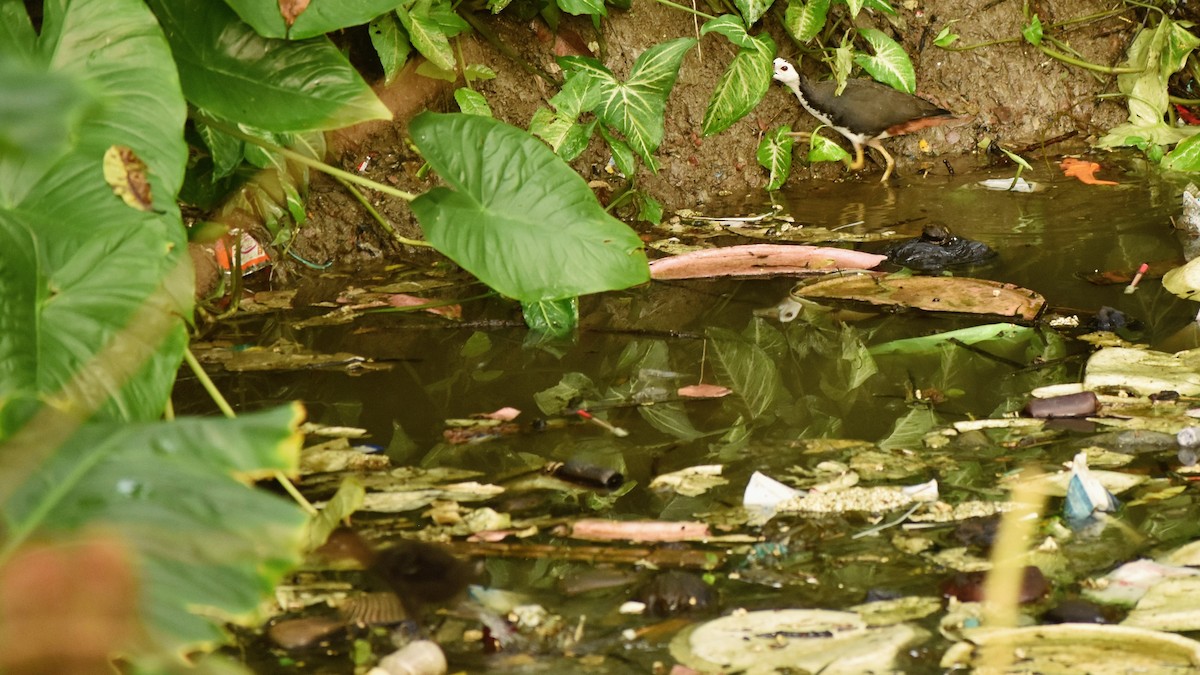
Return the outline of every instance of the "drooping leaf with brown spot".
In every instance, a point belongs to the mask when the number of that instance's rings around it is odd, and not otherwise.
[[[103,161],[103,172],[105,180],[116,195],[129,206],[142,211],[153,211],[151,188],[147,175],[147,166],[129,147],[121,145],[112,145],[105,153]]]

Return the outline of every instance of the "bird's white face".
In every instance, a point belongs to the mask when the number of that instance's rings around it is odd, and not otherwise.
[[[787,60],[777,57],[774,61],[774,69],[773,78],[787,85],[798,85],[799,79],[794,67]]]

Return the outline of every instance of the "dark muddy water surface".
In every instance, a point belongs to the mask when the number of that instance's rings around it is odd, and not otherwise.
[[[520,519],[545,510],[566,517],[728,520],[753,470],[799,484],[826,459],[852,464],[854,452],[811,445],[812,439],[843,438],[895,446],[897,422],[916,411],[929,411],[937,425],[1019,409],[1031,387],[1079,379],[1087,347],[1067,337],[1062,360],[1039,366],[1025,350],[1005,353],[1023,368],[965,351],[954,357],[876,358],[877,373],[865,378],[856,348],[1000,320],[993,317],[939,316],[920,312],[874,313],[844,325],[824,318],[785,325],[754,313],[784,299],[794,279],[669,282],[582,300],[582,329],[572,342],[532,342],[514,305],[495,299],[465,303],[462,324],[416,314],[377,314],[344,326],[295,329],[293,321],[320,313],[312,309],[233,319],[218,335],[240,345],[266,345],[283,336],[319,351],[345,351],[391,363],[391,370],[358,374],[322,369],[265,374],[213,372],[219,387],[243,411],[299,399],[318,423],[363,427],[397,466],[452,467],[481,471],[480,482],[501,482],[554,461],[578,459],[619,470],[637,486],[608,506],[580,497],[544,497],[526,512],[510,497],[487,503]],[[1196,346],[1188,327],[1197,308],[1163,291],[1156,279],[1146,279],[1135,294],[1125,294],[1123,285],[1094,286],[1081,276],[1099,270],[1132,271],[1141,263],[1182,259],[1182,246],[1169,221],[1180,212],[1180,184],[1146,170],[1138,159],[1117,159],[1106,174],[1120,186],[1089,186],[1057,177],[1057,167],[1039,164],[1028,178],[1045,187],[1032,195],[987,191],[975,182],[1012,173],[899,178],[884,187],[871,174],[840,184],[799,184],[785,194],[787,210],[801,223],[871,232],[894,230],[914,235],[930,222],[946,225],[956,234],[986,242],[1000,254],[995,260],[954,273],[1013,283],[1043,293],[1049,306],[1088,318],[1102,306],[1113,306],[1142,324],[1134,338],[1173,350]],[[729,552],[710,578],[720,599],[714,609],[695,618],[701,622],[737,608],[844,608],[874,597],[937,595],[950,572],[919,554],[898,550],[888,536],[850,538],[883,519],[854,514],[810,518],[788,515],[760,528],[735,523],[732,530],[783,546],[768,563],[735,546],[706,547]],[[634,595],[638,584],[567,598],[562,589],[605,564],[485,556],[489,587],[522,593],[574,625],[580,615],[589,617],[575,656],[593,655],[586,672],[649,672],[656,661],[672,663],[666,645],[678,628],[627,641],[619,633],[662,620],[618,615],[616,607]],[[996,477],[1030,462],[1054,470],[1088,434],[1074,431],[1038,447],[1016,450],[985,442],[972,449],[924,450],[917,435],[906,474],[862,483],[900,485],[938,478],[943,500],[1005,499]],[[578,423],[472,444],[444,443],[445,420],[512,406],[524,411],[519,421],[547,418],[533,396],[558,384],[569,373],[583,373],[594,386],[578,398],[630,434],[620,439],[596,425]],[[1074,579],[1197,536],[1191,489],[1161,504],[1129,508],[1122,517],[1148,538],[1140,543],[1081,545],[1073,558],[1079,565],[1032,614],[1079,590]],[[451,618],[437,633],[455,672],[584,672],[578,660],[561,656],[560,635],[491,656],[459,634],[472,622]],[[702,381],[744,386],[768,380],[781,386],[769,397],[669,404],[670,423],[629,404],[635,394]],[[647,488],[655,475],[701,464],[723,464],[728,484],[692,498]],[[348,646],[333,644],[327,658],[284,656],[280,649],[248,656],[258,670],[348,672]],[[419,510],[403,514],[405,522],[360,513],[356,524],[409,537],[431,523]],[[934,672],[946,642],[936,637],[912,649],[905,672]],[[185,372],[177,394],[177,411],[208,413],[211,406]],[[770,357],[766,363],[715,351],[735,333]],[[583,544],[542,533],[528,542],[562,547]],[[1156,475],[1172,452],[1138,460]],[[947,527],[927,535],[939,546],[956,546]],[[923,623],[936,635],[936,614]],[[751,243],[726,236],[720,243]]]

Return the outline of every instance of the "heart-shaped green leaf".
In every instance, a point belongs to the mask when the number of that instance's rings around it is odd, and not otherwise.
[[[185,94],[190,102],[222,118],[274,132],[336,129],[370,119],[390,119],[391,115],[341,53],[326,37],[295,42],[261,37],[222,2],[176,2],[169,0],[149,0],[169,41]]]
[[[637,234],[602,209],[582,178],[542,143],[521,130],[490,118],[457,114],[446,115],[426,112],[413,119],[408,130],[425,159],[454,190],[436,187],[411,203],[431,244],[498,292],[527,304],[634,286],[649,279],[648,266]]]
[[[750,36],[744,23],[736,16],[727,14],[708,21],[701,28],[701,36],[713,32],[723,35],[738,47],[751,48],[755,46],[754,39]]]
[[[777,47],[768,35],[763,34],[751,39],[753,47],[740,49],[733,61],[722,75],[708,104],[702,126],[702,135],[710,136],[726,129],[747,114],[759,103],[770,87],[772,75],[772,61]]]
[[[909,94],[915,92],[915,71],[909,58],[902,48],[896,41],[877,29],[859,29],[859,34],[867,40],[875,51],[874,55],[857,54],[854,61],[877,80]]]
[[[789,125],[782,125],[765,134],[757,150],[757,159],[760,165],[770,171],[766,190],[775,190],[782,186],[790,174],[792,163],[792,151],[795,141],[794,137],[790,135],[791,129]]]

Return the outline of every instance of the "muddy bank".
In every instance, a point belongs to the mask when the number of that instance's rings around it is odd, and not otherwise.
[[[925,171],[946,172],[950,166],[989,162],[985,140],[1028,152],[1050,142],[1049,153],[1077,152],[1127,115],[1121,101],[1096,99],[1099,94],[1115,91],[1115,78],[1064,65],[1017,38],[1025,21],[1019,3],[946,0],[899,6],[895,17],[861,12],[856,25],[880,28],[900,41],[916,67],[919,94],[941,106],[974,117],[968,125],[927,130],[916,136],[888,141],[902,183]],[[668,209],[722,210],[726,201],[764,194],[765,175],[754,159],[761,132],[784,123],[809,131],[816,125],[784,87],[774,86],[755,111],[716,137],[700,138],[699,131],[712,88],[736,51],[726,38],[710,33],[686,56],[666,109],[665,139],[658,152],[662,167],[656,175],[642,168],[636,182]],[[625,77],[637,56],[651,44],[698,33],[693,16],[649,2],[637,2],[631,11],[613,11],[597,35],[588,21],[565,16],[556,35],[540,20],[480,16],[494,32],[491,42],[478,34],[462,36],[464,61],[488,65],[498,77],[474,86],[485,95],[498,119],[526,128],[532,115],[557,89],[500,52],[513,51],[525,62],[556,77],[555,53],[581,53],[591,47],[619,77]],[[456,111],[451,83],[420,77],[412,63],[394,83],[377,88],[397,118],[391,123],[371,123],[333,135],[333,162],[378,181],[418,193],[436,184],[436,177],[418,178],[421,161],[406,141],[405,121],[422,109]],[[308,261],[365,262],[418,255],[423,252],[396,244],[339,185],[317,176],[310,191],[310,219],[293,243],[293,251]],[[1111,18],[1054,30],[1085,59],[1100,65],[1117,65],[1137,24]],[[596,139],[573,166],[595,186],[602,202],[623,190],[629,181],[606,170],[610,155]],[[878,180],[880,168],[869,162],[865,172],[848,175],[841,165],[823,164],[810,168],[797,161],[792,180]],[[1103,11],[1099,2],[1078,0],[1033,7],[1046,25]],[[803,70],[815,76],[827,70],[816,54],[804,54],[778,27],[780,19],[765,20],[782,56],[801,61]],[[420,231],[405,202],[370,194],[370,199],[403,235],[420,238]],[[933,37],[949,21],[961,37],[956,48],[1000,40],[1010,41],[956,52],[932,46]]]

